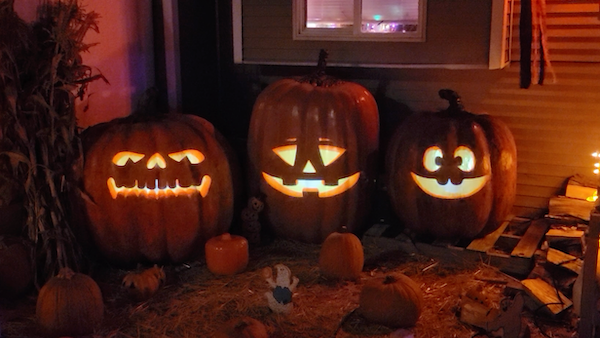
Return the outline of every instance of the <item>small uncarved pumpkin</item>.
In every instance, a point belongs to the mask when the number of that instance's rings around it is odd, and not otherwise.
[[[249,261],[249,255],[248,242],[243,236],[232,235],[228,233],[224,233],[224,234],[214,237],[208,240],[205,245],[205,251],[207,267],[211,272],[217,275],[233,275],[242,271],[245,269]]]
[[[13,299],[23,295],[32,286],[33,276],[33,272],[30,257],[30,251],[22,241],[7,237],[8,238],[0,238],[0,277],[0,298]]]
[[[104,306],[100,289],[96,282],[89,276],[81,273],[77,273],[68,268],[63,268],[56,276],[51,278],[41,289],[38,296],[36,307],[36,314],[38,322],[45,335],[53,337],[60,336],[78,336],[91,333],[103,321]]]
[[[133,298],[139,301],[149,299],[157,292],[161,285],[165,283],[166,277],[163,267],[159,267],[155,264],[153,267],[142,271],[132,272],[126,274],[122,281],[122,285]]]
[[[422,293],[419,287],[412,279],[405,275],[399,274],[390,275],[383,277],[378,277],[367,281],[360,292],[358,313],[366,319],[371,322],[393,327],[407,327],[414,326],[421,314],[423,305],[423,298]]]
[[[328,278],[337,279],[355,279],[359,278],[363,268],[364,262],[364,253],[361,241],[357,236],[348,232],[344,226],[341,231],[330,234],[326,239],[321,247],[319,259],[319,266],[323,275]]]

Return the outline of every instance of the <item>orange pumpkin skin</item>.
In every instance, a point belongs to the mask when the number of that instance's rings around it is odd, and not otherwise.
[[[414,326],[418,320],[421,314],[423,306],[423,296],[419,287],[412,279],[405,275],[398,273],[397,274],[374,278],[366,281],[361,291],[359,298],[359,306],[357,312],[359,314],[369,321],[391,327],[407,327]]]
[[[79,336],[91,333],[102,322],[104,313],[104,306],[100,289],[92,278],[84,274],[74,272],[68,268],[62,268],[58,275],[48,280],[40,290],[36,305],[36,314],[38,323],[45,334],[52,337],[65,336]]]
[[[267,223],[278,237],[313,243],[322,243],[329,234],[337,230],[340,224],[345,224],[350,232],[357,232],[362,228],[369,206],[369,196],[376,173],[379,130],[379,117],[376,103],[369,91],[357,83],[338,81],[316,84],[296,79],[282,79],[273,83],[263,90],[256,100],[251,117],[248,139],[248,152],[250,167],[249,181],[251,193],[265,196],[265,215]],[[332,196],[324,197],[326,189],[316,188],[296,189],[296,197],[276,189],[265,180],[267,176],[282,180],[282,190],[297,186],[302,182],[323,182],[330,188],[336,188]],[[346,151],[329,164],[319,152],[321,147],[333,146]],[[295,157],[285,162],[273,149],[286,146],[296,147]],[[341,179],[357,174],[358,180],[349,188],[340,188]]]
[[[99,251],[111,261],[124,265],[145,261],[156,263],[180,262],[195,255],[200,255],[205,241],[228,230],[232,220],[236,190],[236,163],[231,151],[222,137],[209,122],[197,116],[180,114],[168,114],[155,117],[145,117],[132,116],[111,121],[94,127],[84,136],[85,152],[85,161],[83,169],[83,198],[87,214],[89,232]],[[177,195],[163,187],[201,187],[206,187],[205,182],[210,183],[204,197],[199,190]],[[126,151],[138,154],[137,162],[121,160],[120,166],[113,163],[118,154]],[[109,178],[114,178],[115,185],[125,188],[124,192],[112,193],[109,189]],[[190,149],[199,152],[202,157],[194,161],[182,152]],[[137,187],[137,194],[125,195],[127,187]],[[148,187],[147,192],[142,191],[142,187]],[[157,181],[159,189],[154,190]]]
[[[413,114],[396,131],[389,145],[386,157],[387,190],[392,205],[397,215],[409,229],[421,235],[447,239],[471,239],[484,236],[498,228],[510,212],[516,196],[517,158],[515,141],[509,129],[503,122],[489,115],[478,115],[464,111],[456,93],[449,91],[459,103],[451,101],[451,106],[446,110],[438,112]],[[462,171],[459,164],[465,164],[458,154],[460,147],[473,153],[472,170],[468,172]],[[434,146],[441,154],[435,161],[431,160],[429,165],[439,169],[433,172],[426,168],[425,155]],[[441,189],[434,192],[417,184],[417,176],[433,179],[432,189]],[[473,182],[481,178],[485,184],[479,186],[479,190],[474,189],[468,190],[465,182]],[[443,190],[452,186],[461,188]],[[431,195],[437,193],[445,196],[439,197]],[[452,196],[456,193],[462,196]],[[464,188],[460,193],[455,192]]]
[[[349,279],[353,280],[360,277],[364,264],[364,253],[361,241],[356,235],[343,231],[341,232],[333,232],[328,236],[322,245],[319,257],[319,266],[324,276],[328,278],[337,279]]]
[[[205,253],[207,268],[213,273],[217,275],[233,275],[242,271],[246,268],[249,260],[249,255],[248,242],[243,236],[232,235],[228,233],[224,233],[224,234],[214,237],[208,240],[205,245]]]

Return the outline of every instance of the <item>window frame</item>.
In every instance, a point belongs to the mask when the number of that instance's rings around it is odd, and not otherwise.
[[[333,41],[371,41],[394,42],[422,42],[426,41],[426,18],[427,0],[419,0],[419,21],[416,32],[400,33],[363,33],[360,26],[361,20],[362,0],[354,0],[354,23],[352,27],[348,28],[337,28],[333,29],[323,28],[308,28],[306,24],[306,8],[307,0],[293,0],[292,14],[293,26],[293,40]]]

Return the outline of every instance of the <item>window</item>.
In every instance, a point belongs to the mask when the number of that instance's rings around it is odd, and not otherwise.
[[[335,40],[358,41],[425,41],[425,18],[426,0],[294,0],[293,14],[294,26],[294,40]]]

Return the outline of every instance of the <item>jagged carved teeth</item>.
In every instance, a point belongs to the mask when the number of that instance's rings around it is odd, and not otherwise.
[[[137,179],[133,187],[117,186],[115,179],[111,177],[107,179],[107,185],[112,198],[116,199],[119,194],[126,196],[133,196],[158,199],[162,197],[181,196],[189,196],[195,193],[199,193],[203,197],[207,196],[211,183],[211,177],[205,174],[202,178],[200,185],[191,185],[186,187],[182,187],[179,182],[179,180],[175,180],[175,185],[172,187],[166,186],[163,188],[159,188],[159,179],[155,180],[154,188],[149,188],[147,185],[143,187],[139,187]]]

